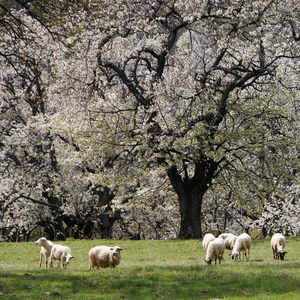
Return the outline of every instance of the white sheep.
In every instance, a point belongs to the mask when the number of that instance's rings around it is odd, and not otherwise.
[[[219,235],[218,238],[222,238],[224,240],[229,236],[233,234],[230,233],[223,233]]]
[[[275,233],[272,237],[271,242],[271,246],[273,251],[273,255],[274,259],[277,259],[284,260],[284,257],[287,252],[284,251],[284,248],[286,244],[286,240],[284,236],[280,233]]]
[[[90,270],[94,268],[94,267],[99,268],[109,268],[107,267],[114,268],[121,263],[121,250],[123,249],[118,246],[113,247],[101,246],[96,246],[89,251],[89,263],[90,261],[89,268]]]
[[[208,233],[206,234],[205,235],[203,239],[202,244],[202,245],[205,250],[205,253],[207,253],[207,250],[209,243],[215,239],[215,236],[212,234]]]
[[[41,246],[40,257],[39,267],[41,267],[42,262],[42,258],[44,255],[45,259],[45,265],[47,269],[48,257],[50,256],[51,250],[54,245],[50,240],[48,240],[44,237],[43,237],[39,239],[35,242],[35,245],[37,245]]]
[[[233,260],[235,260],[235,262],[240,255],[240,252],[243,252],[243,260],[245,254],[246,259],[249,260],[251,243],[251,238],[247,233],[243,233],[237,237],[233,248],[231,253],[228,255],[231,255]],[[248,251],[248,258],[247,255],[247,249]]]
[[[216,261],[219,260],[219,264],[220,264],[222,259],[223,259],[223,254],[225,250],[225,244],[223,239],[221,238],[216,238],[208,244],[207,252],[206,253],[206,257],[204,261],[209,264],[214,260],[216,265]]]
[[[229,233],[223,233],[218,236],[218,237],[223,239],[225,243],[225,248],[229,250],[232,250],[234,246],[237,236],[233,234]]]
[[[63,265],[63,269],[66,269],[67,264],[69,264],[70,263],[72,258],[74,258],[72,255],[71,250],[69,247],[58,244],[56,244],[52,247],[51,252],[49,266],[49,268],[53,268],[53,260],[58,260],[58,266],[60,269],[60,261],[62,261]]]

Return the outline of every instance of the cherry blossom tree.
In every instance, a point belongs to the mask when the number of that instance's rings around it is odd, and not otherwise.
[[[255,208],[261,210],[272,193],[295,175],[298,152],[293,127],[297,118],[293,99],[297,96],[297,76],[295,72],[299,63],[298,37],[296,15],[297,4],[293,2],[277,1],[204,1],[200,3],[192,1],[154,1],[142,5],[124,1],[118,1],[103,7],[103,18],[95,20],[96,27],[100,29],[96,39],[97,50],[97,64],[91,65],[95,73],[90,83],[92,93],[85,109],[76,114],[70,114],[59,122],[57,114],[51,128],[74,141],[83,151],[79,154],[68,154],[67,159],[82,164],[93,165],[96,172],[89,177],[92,182],[99,181],[112,188],[118,187],[120,193],[123,186],[134,186],[137,192],[146,187],[149,178],[154,181],[167,176],[178,197],[181,219],[179,237],[201,238],[202,206],[205,194],[214,185],[222,184],[233,195],[229,198],[245,208],[246,213]]]
[[[15,204],[24,215],[34,206],[39,205],[37,220],[59,219],[59,229],[70,228],[79,231],[80,220],[97,215],[106,220],[106,231],[110,231],[113,224],[138,236],[158,238],[178,236],[182,238],[200,238],[208,223],[222,212],[237,220],[238,214],[255,221],[266,206],[287,195],[297,176],[299,151],[297,143],[298,107],[299,28],[298,19],[299,4],[295,1],[264,0],[250,1],[219,0],[207,1],[103,1],[69,3],[46,1],[16,1],[16,7],[6,4],[0,6],[5,16],[0,24],[5,30],[1,36],[2,50],[0,54],[2,67],[1,88],[1,162],[1,173],[5,179],[1,184],[2,220],[22,219],[20,215],[6,218]],[[108,190],[109,202],[104,202],[98,197]],[[177,228],[179,210],[181,225]]]
[[[53,240],[57,232],[63,232],[67,237],[70,233],[64,229],[69,227],[69,231],[76,231],[73,236],[84,230],[86,218],[89,214],[92,205],[98,201],[91,197],[80,181],[73,180],[72,184],[62,179],[69,171],[61,168],[58,164],[56,158],[56,151],[53,143],[54,137],[46,127],[47,115],[52,112],[51,106],[46,106],[47,96],[47,90],[55,81],[55,77],[51,70],[51,59],[59,49],[67,54],[69,46],[62,38],[67,34],[72,35],[67,29],[68,24],[60,23],[61,19],[66,16],[63,12],[67,13],[73,8],[61,5],[59,15],[50,1],[38,2],[9,1],[1,3],[1,50],[0,54],[1,66],[1,113],[0,122],[1,126],[0,137],[1,142],[0,171],[1,177],[0,200],[1,213],[0,218],[2,233],[5,239],[18,240],[21,233],[27,239],[32,230],[38,225],[43,227]],[[76,202],[73,198],[77,199],[76,204],[72,209],[66,205],[72,199],[71,203]]]

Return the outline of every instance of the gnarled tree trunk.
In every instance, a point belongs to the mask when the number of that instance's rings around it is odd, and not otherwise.
[[[197,239],[202,238],[201,213],[202,204],[204,195],[210,186],[218,164],[209,158],[195,164],[195,169],[194,176],[190,178],[186,169],[182,178],[176,166],[172,166],[168,171],[168,175],[172,185],[178,196],[181,218],[181,225],[179,234],[179,238],[193,238]]]

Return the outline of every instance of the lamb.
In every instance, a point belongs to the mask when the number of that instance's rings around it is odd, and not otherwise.
[[[235,260],[235,262],[240,255],[241,250],[242,251],[244,255],[243,256],[243,260],[245,254],[246,259],[249,260],[251,243],[251,238],[247,233],[243,233],[237,237],[233,248],[231,253],[228,255],[231,255],[233,260]],[[248,251],[248,258],[247,255],[247,249]]]
[[[221,238],[217,238],[215,239],[209,243],[206,254],[206,257],[204,261],[209,264],[214,260],[216,265],[216,261],[219,260],[219,264],[220,264],[222,259],[223,259],[223,254],[225,250],[225,244],[223,239]]]
[[[40,256],[39,269],[41,266],[42,262],[42,258],[44,255],[45,259],[45,265],[47,269],[48,259],[49,255],[50,257],[51,250],[54,245],[50,240],[48,240],[44,237],[43,237],[39,239],[35,242],[35,245],[40,245],[41,247]]]
[[[203,248],[205,249],[205,253],[207,253],[207,249],[210,242],[214,240],[215,238],[213,234],[208,233],[206,234],[205,235],[202,242]]]
[[[72,258],[74,258],[72,255],[71,250],[69,247],[58,244],[56,244],[52,247],[51,252],[50,258],[49,269],[52,268],[53,268],[53,260],[58,260],[58,266],[60,269],[60,261],[62,261],[63,265],[63,269],[66,269],[67,264],[69,264],[70,263]]]
[[[286,244],[286,240],[284,236],[280,233],[275,233],[272,237],[271,241],[271,245],[273,252],[273,258],[276,259],[284,260],[284,257],[287,252],[284,251],[284,248]]]
[[[101,268],[109,268],[107,267],[114,268],[121,263],[121,250],[123,249],[118,246],[113,247],[101,246],[96,246],[89,251],[89,263],[90,261],[89,268],[90,270],[95,268],[96,266],[96,269]]]
[[[219,235],[219,238],[222,238],[224,240],[225,244],[225,248],[229,250],[232,250],[234,246],[237,236],[233,234],[229,233],[223,233]]]

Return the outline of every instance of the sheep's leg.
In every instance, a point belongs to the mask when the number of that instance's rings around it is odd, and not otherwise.
[[[42,256],[43,256],[42,252],[40,252],[40,256],[39,269],[41,267],[42,261]]]
[[[64,270],[66,267],[66,256],[65,255],[61,257],[63,258],[61,259],[62,263],[62,269]]]
[[[46,253],[45,256],[45,265],[47,269],[48,261],[48,257]]]
[[[89,270],[95,269],[94,268],[95,263],[91,257],[89,259]]]
[[[274,254],[274,258],[276,261],[277,257],[277,251],[275,249]]]
[[[53,257],[51,254],[48,267],[49,269],[52,268],[53,268]]]

